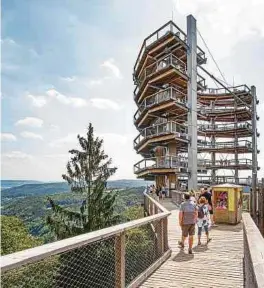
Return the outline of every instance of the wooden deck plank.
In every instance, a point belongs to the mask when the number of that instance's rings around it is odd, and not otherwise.
[[[243,236],[242,223],[235,226],[227,225],[220,225],[210,230],[210,235],[214,239],[207,245],[203,244],[197,247],[197,236],[195,236],[194,242],[193,255],[187,254],[188,246],[183,251],[177,246],[181,236],[181,230],[178,224],[178,212],[177,207],[168,200],[160,202],[168,209],[172,211],[168,221],[168,233],[169,245],[172,250],[172,254],[170,258],[147,279],[140,287],[145,288],[158,288],[177,287],[181,288],[216,287],[227,287],[234,288],[243,287]],[[205,234],[202,238],[202,243],[205,242]]]

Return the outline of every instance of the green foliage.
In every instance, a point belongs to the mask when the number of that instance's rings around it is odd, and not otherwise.
[[[79,135],[77,136],[81,150],[74,149],[69,151],[71,158],[67,165],[67,173],[62,175],[63,179],[70,185],[73,192],[83,195],[84,198],[79,211],[70,210],[57,204],[49,196],[48,200],[52,208],[53,214],[47,218],[47,222],[56,234],[59,239],[63,239],[68,237],[85,233],[113,225],[119,222],[119,216],[114,214],[114,206],[116,194],[112,192],[105,193],[105,185],[109,177],[115,173],[116,168],[110,168],[112,161],[104,152],[102,148],[103,141],[94,136],[94,131],[92,125],[90,124],[85,138]]]
[[[40,262],[35,264],[27,265],[17,269],[11,270],[8,272],[1,274],[1,281],[2,287],[26,287],[30,288],[39,287],[47,287],[46,284],[52,284],[52,276],[54,269],[58,263],[57,260],[58,257],[53,257]],[[42,241],[30,235],[24,224],[21,220],[16,217],[12,216],[1,216],[1,256],[19,251],[41,245]]]
[[[27,230],[24,224],[21,220],[16,217],[12,216],[13,217],[7,216],[1,216],[1,255],[9,254],[15,252],[26,249],[41,245],[42,242],[38,239],[30,235]]]

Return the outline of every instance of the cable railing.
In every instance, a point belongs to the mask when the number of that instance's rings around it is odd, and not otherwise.
[[[160,104],[170,100],[174,100],[178,104],[183,106],[186,105],[186,98],[187,96],[182,92],[176,88],[172,87],[169,87],[165,89],[155,93],[145,98],[141,104],[140,105],[137,111],[134,115],[134,120],[137,121],[140,116],[148,109],[158,104]]]
[[[7,255],[1,257],[1,283],[3,287],[17,287],[38,288],[45,287],[49,288],[58,287],[74,288],[85,287],[92,287],[96,288],[105,287],[137,287],[158,267],[170,256],[171,252],[168,246],[167,219],[170,214],[170,212],[144,192],[144,203],[145,213],[148,215],[145,219],[142,212],[142,218],[118,225],[48,244]]]
[[[184,171],[187,172],[188,166],[188,157],[181,156],[167,155],[166,156],[152,157],[143,159],[138,162],[134,165],[134,173],[137,174],[145,170],[154,169],[178,169],[182,168],[186,170]],[[204,161],[200,159],[199,158],[197,163],[198,167],[198,170],[201,171],[205,169],[204,165]]]
[[[134,167],[134,173],[136,174],[147,169],[166,169],[173,168],[171,169],[180,168],[187,168],[188,164],[188,162],[185,157],[176,156],[172,156],[168,155],[169,156],[164,156],[147,158],[143,159],[135,164]]]
[[[233,141],[223,142],[214,142],[216,143],[205,141],[199,141],[199,139],[197,143],[199,149],[217,149],[234,148],[238,148],[242,147],[244,148],[251,149],[252,147],[252,142],[251,142],[248,140],[241,140],[237,141],[237,143]]]
[[[138,146],[141,142],[150,138],[158,136],[162,136],[170,134],[175,134],[178,138],[187,139],[187,129],[188,128],[183,125],[173,121],[168,121],[168,122],[157,124],[146,128],[142,130],[138,136],[134,139],[134,147]]]
[[[203,90],[202,96],[204,93],[204,95],[208,94],[209,95],[226,95],[224,94],[230,95],[230,92],[225,88],[209,88],[204,91]],[[231,92],[236,93],[240,92],[242,93],[247,92],[245,93],[249,93],[251,92],[250,88],[246,85],[238,85],[240,86],[228,87],[228,88]]]
[[[226,124],[200,124],[198,125],[198,129],[201,131],[221,131],[225,131],[239,129],[245,129],[252,130],[252,125],[249,123],[235,124],[237,123],[230,123]]]
[[[235,166],[243,166],[248,167],[252,166],[252,160],[250,159],[238,159],[237,161],[234,159],[216,160],[213,164],[213,161],[208,159],[203,159],[205,160],[201,160],[202,165],[208,169],[211,167],[222,167],[226,169],[230,168],[231,169]]]
[[[144,41],[142,45],[135,64],[134,67],[134,74],[136,74],[140,63],[146,50],[151,48],[152,45],[158,41],[161,40],[169,35],[173,35],[177,37],[179,41],[186,45],[187,40],[186,35],[176,24],[171,21],[170,21],[164,25],[147,37]],[[202,63],[205,59],[205,53],[201,48],[197,46],[197,54],[198,58]]]
[[[236,108],[230,108],[230,106],[219,106],[211,107],[203,105],[200,109],[204,111],[204,113],[211,114],[218,114],[216,113],[223,114],[221,113],[230,114],[236,114],[241,112],[245,112],[250,113],[250,109],[247,107],[240,106]]]

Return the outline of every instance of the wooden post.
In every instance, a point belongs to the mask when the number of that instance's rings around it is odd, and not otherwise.
[[[156,225],[157,229],[157,246],[159,257],[161,257],[164,253],[164,246],[163,229],[163,219],[161,219],[160,221],[159,219],[157,226]]]
[[[115,236],[115,288],[124,288],[125,286],[125,234],[124,232]]]
[[[163,252],[166,252],[168,249],[168,219],[167,217],[163,219],[163,245],[164,249]]]

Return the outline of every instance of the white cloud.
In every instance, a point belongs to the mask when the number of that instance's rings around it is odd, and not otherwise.
[[[75,76],[71,76],[73,77],[60,77],[61,80],[67,82],[73,82],[77,80],[77,77]]]
[[[85,99],[77,97],[69,97],[62,94],[54,89],[51,89],[46,92],[48,96],[55,99],[63,104],[67,105],[71,105],[77,108],[84,107],[88,105],[87,101]]]
[[[101,66],[109,69],[115,77],[121,79],[123,78],[121,74],[120,70],[114,62],[115,62],[113,58],[109,59],[105,61],[101,64]]]
[[[2,154],[3,159],[4,158],[13,159],[31,159],[32,157],[33,156],[20,151],[12,151],[7,153]]]
[[[17,126],[24,125],[22,126],[38,127],[38,128],[42,127],[43,123],[43,120],[39,118],[33,117],[26,117],[23,119],[18,120],[15,124]]]
[[[36,96],[29,94],[28,93],[27,98],[30,99],[32,101],[32,105],[36,107],[43,107],[45,104],[46,106],[47,100],[44,96]]]
[[[90,100],[93,106],[99,109],[107,109],[120,110],[121,108],[121,106],[117,103],[109,99],[101,98],[93,98]]]
[[[1,39],[1,44],[16,45],[18,44],[12,39],[10,38],[4,38],[6,39]]]
[[[19,134],[24,138],[32,139],[36,139],[43,140],[43,137],[39,134],[34,133],[32,132],[24,131]]]
[[[10,133],[1,133],[1,141],[15,141],[17,140],[16,136]]]

